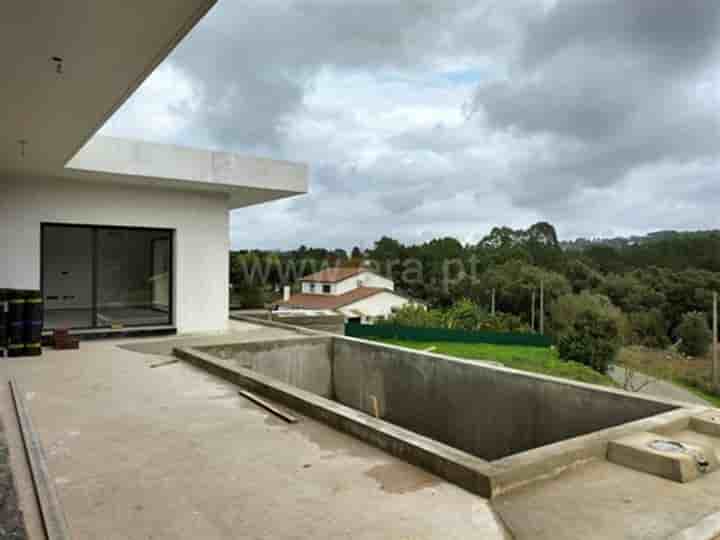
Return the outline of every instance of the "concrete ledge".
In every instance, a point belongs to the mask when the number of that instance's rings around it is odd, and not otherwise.
[[[704,414],[693,417],[690,422],[690,428],[700,433],[715,437],[720,437],[720,411],[716,410],[706,411]]]
[[[606,460],[609,443],[613,440],[637,433],[651,430],[658,434],[677,432],[688,427],[693,410],[679,409],[665,413],[540,447],[491,462],[493,467],[492,475],[494,495],[498,495],[537,481],[554,477],[569,469],[585,464],[595,459]]]
[[[192,348],[177,348],[174,352],[177,356],[222,378],[249,389],[270,399],[284,404],[301,413],[321,421],[336,429],[352,435],[391,454],[426,470],[481,496],[488,498],[493,496],[490,477],[491,468],[488,462],[456,449],[332,401],[245,369],[229,366],[219,359]]]
[[[697,524],[678,533],[669,538],[668,540],[717,540],[720,535],[720,512],[709,515]]]
[[[718,460],[713,448],[697,444],[692,445],[684,444],[693,453],[688,453],[681,451],[666,451],[650,446],[656,442],[677,442],[670,436],[663,436],[655,433],[641,432],[609,443],[607,455],[609,461],[629,468],[678,482],[684,483],[692,481],[704,474],[718,470]],[[706,465],[701,468],[698,461],[700,455]]]
[[[231,314],[230,319],[249,323],[259,325],[282,329],[293,331],[302,335],[315,336],[322,336],[333,337],[333,334],[323,331],[313,330],[306,328],[276,321],[247,315]]]
[[[229,354],[237,351],[258,352],[276,349],[282,349],[297,345],[330,345],[332,337],[326,336],[320,336],[314,335],[306,337],[293,337],[275,341],[269,341],[266,339],[250,341],[245,341],[225,344],[213,345],[206,345],[191,347],[195,350],[201,352],[218,352],[225,351]]]

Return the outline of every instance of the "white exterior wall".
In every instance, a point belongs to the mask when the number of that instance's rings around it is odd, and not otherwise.
[[[303,282],[301,288],[301,292],[304,293],[310,294],[319,292],[322,290],[321,285],[322,284],[315,283]],[[315,286],[315,290],[311,290],[311,289],[313,285]]]
[[[323,294],[323,285],[331,285],[331,290],[329,294],[336,295],[340,295],[355,289],[361,285],[365,287],[382,288],[394,290],[394,282],[391,280],[370,272],[363,272],[339,282],[333,283],[318,283],[302,282],[302,293],[314,294]],[[314,291],[310,288],[315,285]]]
[[[382,292],[344,307],[339,308],[339,311],[348,317],[356,317],[358,313],[362,313],[364,322],[381,316],[386,317],[391,314],[393,308],[399,308],[411,302],[407,299],[389,292]]]
[[[334,284],[333,289],[333,294],[343,294],[352,290],[358,287],[361,280],[363,287],[383,288],[391,290],[394,290],[394,282],[391,280],[376,274],[369,272],[363,272],[359,274],[342,281]]]
[[[174,322],[180,332],[205,331],[221,331],[227,328],[229,304],[229,223],[228,198],[226,194],[192,191],[166,190],[143,186],[58,179],[0,179],[0,288],[40,289],[40,226],[42,222],[99,225],[132,226],[174,229]]]

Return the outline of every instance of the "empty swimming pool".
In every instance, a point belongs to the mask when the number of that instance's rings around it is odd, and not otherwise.
[[[359,437],[483,495],[492,496],[508,486],[583,459],[601,456],[608,439],[651,424],[656,429],[684,419],[687,413],[676,404],[603,388],[520,372],[479,363],[348,338],[322,336],[267,342],[256,342],[177,350],[179,355],[229,379]]]

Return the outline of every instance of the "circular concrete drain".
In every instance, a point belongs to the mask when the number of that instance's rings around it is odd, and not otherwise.
[[[681,453],[689,455],[693,457],[700,472],[706,472],[710,464],[701,451],[677,441],[665,440],[655,440],[647,444],[651,449],[662,452],[671,453]]]
[[[687,448],[681,443],[675,441],[663,440],[655,440],[647,444],[650,448],[657,451],[673,453],[687,453]]]

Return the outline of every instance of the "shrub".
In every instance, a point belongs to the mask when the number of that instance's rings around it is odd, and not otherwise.
[[[243,287],[234,289],[232,295],[232,302],[234,305],[238,305],[243,309],[258,309],[263,308],[266,299],[264,290],[260,287]]]
[[[614,360],[622,345],[627,323],[621,312],[605,297],[585,292],[577,295],[567,295],[559,298],[552,308],[553,319],[559,355],[562,359],[583,363],[602,373],[606,373],[609,366]]]
[[[412,327],[437,328],[443,327],[442,314],[436,310],[430,310],[421,305],[407,304],[393,312],[388,318],[380,323]]]
[[[531,331],[529,325],[522,321],[521,317],[516,315],[500,312],[496,312],[495,316],[488,314],[486,318],[479,322],[477,329],[480,331],[497,332],[510,332],[527,333]]]
[[[462,299],[444,312],[445,327],[451,329],[459,329],[471,331],[477,329],[482,321],[488,317],[488,314],[477,304],[468,299]]]
[[[690,312],[683,315],[682,320],[676,331],[677,338],[681,338],[680,351],[689,356],[702,356],[706,354],[710,346],[712,338],[712,334],[705,315],[699,312]]]
[[[472,331],[505,332],[530,332],[529,326],[518,316],[510,314],[499,312],[492,316],[481,306],[468,299],[462,299],[446,310],[436,309],[426,309],[421,306],[406,305],[396,311],[384,321],[378,321],[378,324],[386,324],[422,328],[439,328]]]
[[[650,309],[652,310],[630,313],[629,316],[629,322],[632,335],[631,341],[634,344],[652,348],[664,348],[669,345],[668,332],[668,326],[664,316],[659,309]]]

